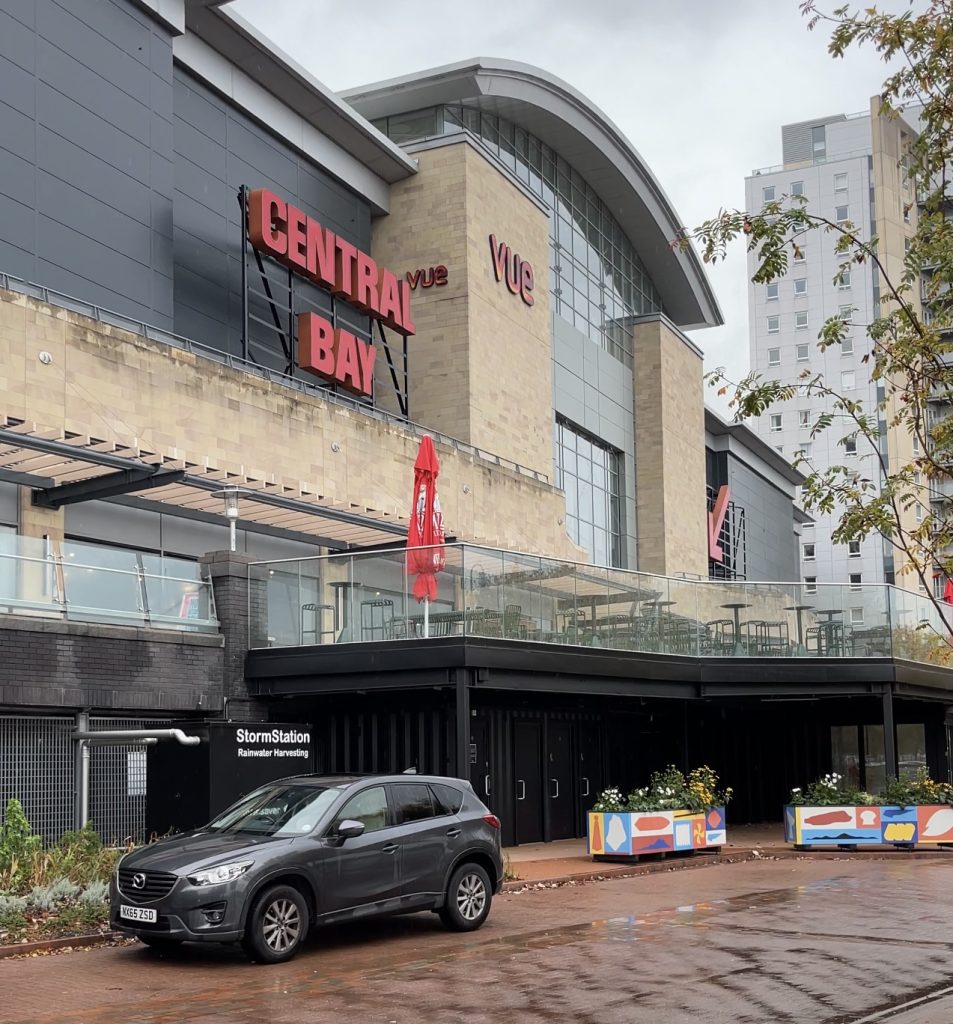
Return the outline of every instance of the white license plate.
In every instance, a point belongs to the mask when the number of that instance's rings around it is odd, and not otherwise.
[[[146,908],[124,905],[120,905],[119,910],[119,915],[121,919],[151,923],[157,923],[157,910],[150,908]]]

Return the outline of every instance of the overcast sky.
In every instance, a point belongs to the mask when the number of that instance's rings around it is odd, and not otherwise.
[[[885,69],[871,49],[852,52],[842,61],[827,55],[828,33],[823,25],[809,33],[797,0],[556,0],[485,0],[416,5],[375,0],[332,5],[328,0],[237,0],[232,9],[248,19],[328,87],[339,90],[477,56],[509,58],[537,65],[559,76],[587,96],[619,126],[655,174],[684,224],[695,225],[722,207],[744,205],[744,178],[755,168],[781,162],[780,125],[821,115],[866,110],[885,79]],[[737,375],[748,367],[746,264],[741,246],[726,263],[708,270],[725,319],[725,327],[694,332],[693,339],[705,350],[707,368],[724,365]]]

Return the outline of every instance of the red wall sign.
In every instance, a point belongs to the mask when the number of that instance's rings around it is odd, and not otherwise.
[[[728,485],[722,485],[719,489],[712,511],[708,511],[708,544],[709,558],[714,561],[721,562],[724,558],[724,551],[720,544],[719,539],[724,522],[730,497],[730,491]]]
[[[511,250],[510,246],[498,241],[493,233],[489,238],[495,276],[497,281],[505,281],[508,290],[515,295],[519,295],[526,306],[532,306],[535,300],[532,294],[534,283],[534,274],[532,265]]]
[[[382,268],[369,256],[269,190],[260,188],[248,194],[247,233],[253,247],[403,335],[413,335],[416,329],[411,317],[409,281],[400,281],[392,271]],[[315,313],[298,314],[298,362],[300,367],[361,394],[371,395],[375,349],[346,330],[335,329],[327,319]]]
[[[438,266],[406,272],[406,279],[413,291],[419,286],[423,288],[446,286],[448,282],[448,271],[445,265]]]

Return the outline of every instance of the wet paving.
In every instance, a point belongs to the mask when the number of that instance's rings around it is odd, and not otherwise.
[[[250,965],[235,948],[190,947],[170,957],[136,945],[0,962],[0,1021],[11,1024],[283,1024],[348,1020],[349,1024],[474,1024],[512,1022],[523,1024],[776,1024],[951,1024],[953,1015],[953,863],[864,861],[861,857],[847,861],[785,861],[741,863],[498,896],[486,927],[471,936],[446,933],[432,914],[319,931],[293,963],[270,967]]]

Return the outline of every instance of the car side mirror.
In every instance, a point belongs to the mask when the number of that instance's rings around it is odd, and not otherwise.
[[[365,832],[365,827],[364,823],[356,820],[346,819],[340,823],[336,831],[336,836],[342,840],[357,838]]]

